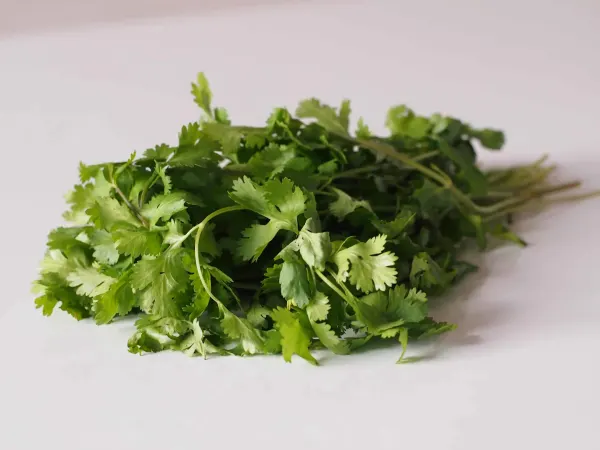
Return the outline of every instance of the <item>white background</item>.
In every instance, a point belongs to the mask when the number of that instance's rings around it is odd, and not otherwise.
[[[202,2],[98,2],[0,0],[0,191],[2,252],[0,258],[0,449],[12,450],[38,448],[69,450],[121,449],[254,448],[274,449],[337,448],[503,450],[510,448],[600,449],[599,400],[600,295],[598,291],[600,199],[559,207],[520,222],[518,230],[532,245],[524,250],[506,247],[486,255],[482,273],[457,290],[436,315],[458,322],[459,330],[428,346],[412,347],[410,353],[429,356],[418,364],[395,366],[398,347],[344,357],[320,356],[322,365],[316,369],[299,359],[288,365],[278,358],[216,358],[206,361],[169,353],[138,358],[125,351],[131,324],[100,327],[59,314],[47,319],[34,309],[29,287],[43,253],[47,231],[61,223],[64,193],[77,181],[77,163],[119,159],[163,141],[174,142],[179,127],[199,114],[189,95],[189,84],[199,70],[207,72],[218,104],[228,107],[235,121],[260,123],[274,105],[294,106],[301,97],[316,96],[332,102],[351,97],[355,109],[380,131],[387,106],[405,102],[424,114],[440,110],[481,125],[506,129],[508,145],[502,155],[485,155],[486,162],[507,163],[533,160],[546,151],[559,166],[560,181],[580,177],[588,189],[600,189],[598,106],[600,95],[600,5],[596,1],[572,0],[553,5],[545,1],[378,1],[266,2],[261,6],[250,1]]]

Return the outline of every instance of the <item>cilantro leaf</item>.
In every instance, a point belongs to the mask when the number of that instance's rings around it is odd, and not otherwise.
[[[252,156],[247,164],[255,177],[264,179],[271,178],[282,173],[291,162],[297,158],[296,152],[292,146],[278,145],[272,143],[266,148]]]
[[[297,306],[302,307],[306,306],[314,294],[314,286],[309,277],[308,272],[304,264],[296,260],[287,260],[282,264],[279,280],[281,287],[281,295],[287,300],[293,301]]]
[[[454,273],[444,271],[430,256],[428,253],[422,252],[413,257],[410,273],[411,285],[426,290],[434,290],[447,287],[454,277]]]
[[[115,224],[111,230],[115,245],[118,250],[125,255],[129,255],[135,258],[144,255],[155,255],[161,252],[161,238],[159,232],[145,229],[141,227],[137,227],[125,222]]]
[[[240,318],[230,312],[228,309],[221,305],[218,306],[223,316],[221,320],[221,325],[225,333],[231,338],[235,340],[239,340],[245,353],[250,354],[260,353],[264,351],[264,341],[260,334],[260,332],[245,319]]]
[[[211,118],[213,114],[211,107],[212,97],[212,93],[210,89],[208,81],[206,77],[202,72],[197,74],[196,82],[192,84],[192,90],[191,92],[194,98],[194,102]]]
[[[416,213],[407,208],[403,208],[396,216],[393,220],[388,222],[377,220],[372,223],[377,229],[379,231],[387,236],[387,237],[392,239],[403,234],[407,228],[411,226],[415,221],[416,217]]]
[[[166,251],[157,257],[147,257],[137,262],[133,267],[131,278],[131,284],[134,289],[147,292],[149,298],[147,303],[142,305],[143,309],[148,313],[159,315],[165,317],[178,317],[180,313],[174,296],[186,288],[189,275],[184,266],[182,249],[172,249]]]
[[[296,354],[312,364],[316,365],[319,364],[309,351],[309,347],[311,343],[311,334],[301,322],[298,316],[287,309],[281,308],[277,308],[272,311],[272,316],[276,326],[281,335],[281,342],[283,357],[286,362],[291,362],[293,354]]]
[[[254,183],[248,178],[235,180],[230,196],[236,203],[269,219],[267,225],[259,225],[255,224],[245,230],[237,252],[243,259],[256,261],[260,256],[266,247],[274,238],[280,230],[284,229],[296,232],[298,228],[297,217],[305,211],[305,198],[301,190],[293,185],[290,180],[272,180],[261,186]]]
[[[298,236],[297,243],[300,254],[308,266],[323,270],[327,261],[331,254],[332,249],[330,240],[329,233],[316,233],[310,230],[313,228],[313,223],[312,219],[308,219]]]
[[[142,207],[141,214],[146,218],[147,218],[151,226],[155,226],[160,220],[167,221],[173,217],[176,214],[186,209],[184,197],[181,193],[174,193],[159,195],[152,198],[151,201]]]
[[[372,211],[371,207],[368,201],[364,200],[356,200],[341,190],[336,188],[332,188],[333,192],[337,195],[337,199],[329,205],[329,211],[339,220],[343,220],[345,217],[359,208],[363,208],[369,211]]]
[[[353,306],[357,311],[361,319],[367,326],[370,332],[377,334],[386,333],[385,337],[393,337],[398,331],[398,327],[407,323],[418,323],[427,317],[427,298],[424,293],[414,288],[408,291],[404,285],[398,285],[386,293],[380,292],[374,292],[363,297]]]
[[[107,324],[118,314],[123,316],[129,313],[135,305],[136,301],[135,296],[130,283],[130,272],[125,272],[117,281],[112,283],[109,288],[104,294],[100,295],[96,303],[95,319],[98,324]]]
[[[314,98],[301,101],[296,110],[296,115],[300,118],[312,118],[317,120],[317,123],[327,130],[336,133],[343,135],[347,135],[347,127],[349,111],[349,104],[348,107],[348,112],[344,111],[344,117],[339,117],[334,108],[323,104],[318,100]]]
[[[93,257],[100,263],[110,265],[115,264],[119,258],[119,252],[112,239],[111,234],[104,230],[94,230],[91,239],[91,244],[94,249]]]
[[[140,222],[133,216],[128,208],[117,200],[113,198],[98,198],[91,207],[86,210],[86,214],[90,215],[90,220],[97,228],[109,230],[118,222],[126,222],[137,226]]]
[[[282,227],[283,229],[282,223],[278,221],[269,221],[266,225],[254,224],[242,232],[243,237],[240,241],[237,254],[244,260],[247,261],[251,260],[254,262],[258,259],[268,245],[275,237]]]
[[[374,290],[385,290],[386,288],[395,284],[397,272],[393,265],[397,259],[395,255],[389,252],[383,252],[386,241],[386,235],[380,235],[370,239],[364,243],[361,242],[345,249],[339,250],[334,256],[334,260],[338,268],[338,279],[344,281],[349,277],[351,283],[364,292],[370,292]]]
[[[306,308],[309,320],[314,321],[322,321],[326,320],[326,319],[331,307],[327,296],[321,292],[317,292],[315,296],[311,300],[310,304]]]
[[[76,293],[79,295],[93,297],[103,294],[108,291],[111,285],[117,280],[100,272],[95,267],[87,267],[85,268],[78,268],[67,276],[67,280],[70,286],[76,288]]]

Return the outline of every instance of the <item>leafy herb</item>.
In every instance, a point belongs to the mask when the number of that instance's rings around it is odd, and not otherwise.
[[[206,77],[200,73],[192,87],[193,98],[202,111],[202,118],[181,128],[176,145],[161,144],[125,161],[80,167],[80,181],[68,196],[69,209],[64,216],[71,225],[53,230],[48,236],[48,248],[35,283],[36,306],[49,316],[57,306],[79,320],[91,317],[100,325],[130,314],[138,316],[135,332],[127,344],[132,354],[177,349],[189,355],[233,354],[242,355],[281,353],[287,362],[295,355],[317,365],[313,350],[323,348],[343,355],[371,341],[394,338],[405,350],[409,340],[451,331],[455,325],[437,322],[428,311],[428,299],[446,292],[474,267],[460,259],[460,249],[471,240],[484,250],[493,240],[507,240],[522,246],[526,243],[509,228],[514,213],[548,201],[549,196],[578,186],[578,182],[551,186],[547,181],[553,169],[543,159],[526,166],[483,171],[477,164],[475,146],[498,151],[505,141],[502,131],[477,128],[457,119],[440,115],[420,116],[405,106],[391,107],[386,122],[390,136],[375,137],[361,117],[355,133],[350,133],[350,102],[344,100],[338,109],[311,98],[300,103],[295,115],[282,108],[276,109],[263,127],[233,126],[225,109],[212,106],[213,97]]]

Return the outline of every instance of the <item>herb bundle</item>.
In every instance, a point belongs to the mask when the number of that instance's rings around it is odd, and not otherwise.
[[[385,120],[391,136],[375,136],[361,118],[354,133],[349,130],[350,103],[345,101],[336,109],[311,98],[300,103],[294,115],[282,108],[275,109],[263,127],[233,126],[225,109],[212,107],[212,95],[203,73],[192,86],[193,98],[203,112],[200,120],[182,127],[176,145],[161,144],[123,162],[80,166],[80,182],[67,197],[70,208],[64,216],[70,225],[50,231],[39,278],[34,284],[36,306],[49,316],[57,306],[79,320],[91,317],[99,324],[107,324],[125,315],[137,315],[136,330],[127,345],[132,353],[155,352],[171,348],[190,355],[229,354],[282,354],[287,362],[295,354],[316,365],[311,349],[326,348],[337,354],[347,354],[373,340],[393,339],[400,343],[403,355],[409,341],[451,331],[455,325],[434,320],[428,313],[428,299],[443,293],[476,267],[458,257],[464,244],[473,241],[483,250],[490,240],[508,240],[522,246],[526,244],[508,228],[512,214],[579,184],[550,185],[546,182],[554,167],[545,164],[545,158],[526,166],[484,171],[477,166],[475,145],[495,151],[504,146],[504,133],[491,129],[479,129],[454,118],[437,114],[421,117],[405,106],[391,107]]]

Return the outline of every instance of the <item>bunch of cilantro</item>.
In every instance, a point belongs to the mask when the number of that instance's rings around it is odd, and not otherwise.
[[[312,99],[301,102],[294,115],[284,108],[275,109],[263,127],[233,126],[225,109],[212,107],[212,95],[203,73],[192,86],[193,99],[203,111],[201,120],[182,127],[176,145],[161,144],[123,162],[80,166],[80,182],[67,197],[70,208],[64,216],[70,225],[51,231],[35,288],[37,307],[49,316],[57,306],[78,320],[91,317],[99,324],[107,324],[122,316],[136,315],[136,331],[127,343],[132,353],[179,350],[189,355],[230,354],[281,354],[287,362],[295,354],[316,365],[312,351],[324,347],[337,354],[347,354],[373,340],[396,340],[405,352],[407,342],[452,330],[454,325],[433,320],[428,311],[428,300],[443,293],[476,267],[460,259],[460,249],[473,240],[483,249],[491,238],[525,243],[508,228],[512,214],[553,193],[575,187],[576,183],[554,186],[545,183],[554,166],[546,166],[543,159],[527,166],[483,171],[477,166],[475,145],[496,151],[504,145],[503,132],[490,129],[477,129],[457,119],[436,114],[426,118],[401,105],[390,109],[386,119],[389,137],[374,136],[361,118],[355,131],[350,132],[350,103],[345,101],[336,109]]]

